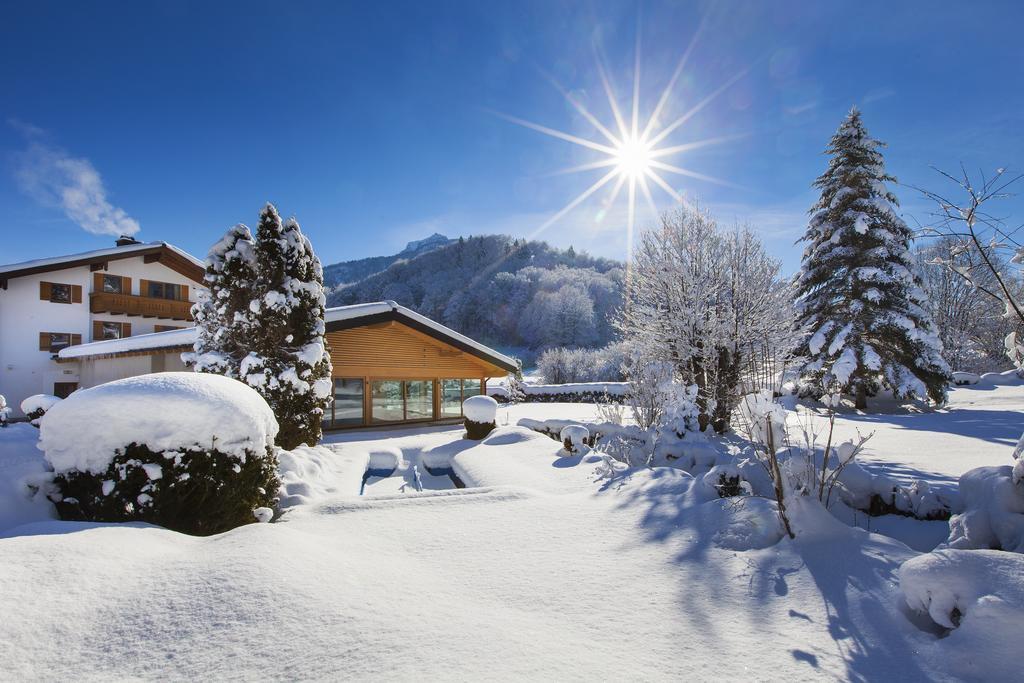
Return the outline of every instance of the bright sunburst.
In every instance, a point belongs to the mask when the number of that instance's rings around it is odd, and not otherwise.
[[[741,71],[678,117],[663,125],[661,119],[672,92],[684,69],[701,32],[699,28],[645,122],[640,119],[640,60],[639,37],[636,44],[631,105],[628,114],[624,114],[600,54],[595,49],[598,72],[613,121],[604,123],[594,115],[574,96],[550,76],[546,76],[579,114],[599,132],[602,139],[595,141],[505,114],[498,115],[517,124],[596,152],[597,160],[556,172],[560,174],[602,171],[599,178],[541,225],[530,237],[536,236],[603,188],[610,185],[602,203],[606,212],[624,193],[627,209],[627,263],[631,255],[639,193],[654,216],[658,213],[650,185],[656,185],[678,203],[684,202],[684,197],[666,181],[662,174],[674,174],[717,184],[732,185],[725,181],[666,161],[691,150],[723,142],[739,137],[734,135],[711,138],[672,145],[668,137],[683,128],[684,124],[746,73]]]

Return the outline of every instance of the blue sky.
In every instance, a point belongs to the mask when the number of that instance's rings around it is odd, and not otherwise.
[[[4,210],[0,263],[108,246],[112,236],[89,233],[139,225],[139,239],[171,241],[199,256],[236,221],[253,225],[264,200],[297,217],[325,263],[387,253],[429,233],[531,235],[605,171],[551,176],[553,171],[594,160],[602,155],[509,122],[495,111],[597,141],[602,137],[544,76],[550,75],[608,126],[613,119],[596,68],[595,45],[604,56],[622,108],[630,109],[635,38],[640,35],[640,113],[644,122],[702,21],[705,25],[659,122],[675,120],[740,72],[746,73],[666,138],[673,145],[732,135],[740,137],[665,159],[731,185],[663,173],[675,190],[705,206],[725,222],[750,221],[789,271],[799,264],[798,238],[814,195],[809,186],[825,165],[821,150],[851,104],[861,106],[870,132],[888,142],[888,167],[903,183],[944,187],[929,166],[1024,169],[1024,53],[1019,34],[1024,15],[1021,3],[885,2],[746,3],[560,2],[212,3],[155,2],[7,3],[5,38],[0,48],[0,203]],[[536,236],[554,243],[620,259],[626,254],[625,201],[601,210],[609,186]],[[910,188],[897,188],[908,217],[924,217],[925,206]],[[1003,212],[1023,222],[1020,200],[1006,201]],[[655,187],[659,210],[675,201]],[[654,220],[641,202],[638,228]]]

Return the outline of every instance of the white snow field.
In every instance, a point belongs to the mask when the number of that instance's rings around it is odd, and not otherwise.
[[[1019,589],[998,588],[1020,565],[1014,558],[987,571],[959,565],[948,570],[960,586],[973,571],[992,585],[972,583],[960,629],[947,638],[926,614],[912,612],[899,586],[902,578],[918,604],[947,570],[931,561],[900,575],[900,564],[921,554],[897,540],[845,525],[813,505],[794,504],[798,538],[783,541],[771,503],[762,499],[719,499],[705,483],[680,471],[663,467],[609,478],[606,463],[596,453],[568,456],[554,440],[518,427],[502,427],[482,442],[463,440],[459,426],[334,433],[321,448],[301,448],[282,455],[283,503],[290,508],[278,522],[245,526],[210,538],[191,537],[151,526],[59,522],[37,501],[0,509],[0,679],[156,679],[583,680],[1020,680],[1012,648],[1024,628]],[[975,466],[1009,464],[1024,408],[1024,386],[981,386],[954,388],[950,408],[938,413],[841,417],[839,429],[874,428],[869,458],[881,471],[952,478]],[[41,455],[28,453],[36,429],[23,424],[0,430],[0,476],[32,477],[41,473]],[[593,405],[525,404],[506,409],[512,417],[587,419],[596,413]],[[412,466],[452,470],[466,487],[415,491],[406,475]],[[397,476],[382,479],[360,495],[366,470],[384,471],[391,467]],[[3,480],[0,495],[8,497],[18,488]]]

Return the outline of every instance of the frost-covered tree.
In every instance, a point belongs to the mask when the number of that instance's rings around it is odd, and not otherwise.
[[[964,168],[959,178],[942,171],[938,173],[956,184],[962,194],[958,199],[934,191],[922,190],[923,194],[937,205],[923,234],[941,237],[932,253],[931,263],[954,275],[979,294],[989,299],[1002,310],[1002,316],[1010,329],[1004,338],[1004,351],[1020,372],[1024,372],[1024,338],[1019,333],[1024,326],[1024,296],[1022,292],[1020,271],[1008,267],[1008,262],[1019,267],[1024,263],[1024,247],[1014,238],[1019,229],[1010,227],[989,209],[990,202],[1012,196],[1008,190],[1023,179],[1024,175],[1008,176],[1006,168],[998,168],[992,176],[981,173],[977,180],[971,178]]]
[[[944,237],[915,250],[916,270],[921,280],[929,308],[943,347],[943,356],[952,369],[978,373],[1005,370],[1011,366],[1006,356],[1005,338],[1022,324],[1014,317],[1006,318],[1001,300],[984,292],[997,290],[999,286],[994,277],[984,269],[972,268],[969,251],[962,248],[954,238]],[[992,256],[1005,282],[1010,283],[1010,291],[1019,296],[1024,290],[1019,275],[995,252]],[[970,272],[971,280],[961,276],[961,272]]]
[[[885,144],[870,137],[862,124],[860,111],[853,108],[825,148],[831,156],[828,168],[813,184],[822,191],[802,240],[806,243],[797,285],[798,326],[808,333],[797,352],[807,359],[800,373],[819,396],[836,388],[853,393],[858,408],[866,408],[868,394],[879,380],[899,397],[929,398],[938,403],[943,402],[950,374],[913,268],[913,260],[909,248],[912,232],[894,210],[898,200],[885,184],[896,180],[886,172],[880,148]]]
[[[663,217],[661,227],[643,233],[633,260],[632,279],[625,304],[616,322],[627,348],[627,378],[642,385],[663,383],[648,381],[649,369],[653,364],[672,367],[675,381],[685,386],[696,385],[701,428],[711,424],[717,432],[728,430],[731,413],[742,393],[741,385],[751,379],[753,364],[773,355],[782,342],[789,318],[788,289],[778,278],[779,263],[768,256],[754,234],[749,229],[723,233],[710,215],[697,209],[684,207]],[[658,390],[649,394],[657,398]]]
[[[331,363],[325,339],[325,298],[321,263],[294,218],[282,222],[275,207],[268,203],[261,212],[256,238],[256,259],[257,279],[249,309],[253,324],[248,342],[250,351],[241,364],[240,370],[243,380],[262,394],[274,411],[279,423],[278,445],[290,449],[304,443],[314,446],[320,439],[322,418],[331,394]]]
[[[208,254],[204,279],[207,288],[199,292],[192,311],[197,330],[197,336],[193,352],[183,354],[183,360],[197,371],[220,374],[239,379],[241,362],[249,353],[253,322],[250,307],[256,284],[256,245],[248,227],[239,223],[228,230],[222,239],[212,246]]]

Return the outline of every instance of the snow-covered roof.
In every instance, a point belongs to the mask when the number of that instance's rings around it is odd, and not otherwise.
[[[354,322],[364,318],[397,320],[411,327],[484,359],[510,372],[515,370],[517,365],[515,360],[497,351],[391,300],[330,308],[326,310],[325,318],[328,330],[356,326]]]
[[[508,371],[513,371],[516,367],[515,360],[447,327],[392,301],[383,301],[330,308],[326,309],[325,318],[328,330],[370,324],[379,320],[395,320],[484,359]],[[98,341],[64,348],[58,354],[59,360],[71,360],[79,358],[116,355],[190,347],[195,343],[196,329],[191,327],[112,340]]]
[[[100,263],[106,260],[114,260],[166,251],[184,260],[200,279],[205,268],[203,261],[175,246],[164,242],[150,242],[120,246],[61,256],[40,259],[4,265],[0,265],[0,279],[6,279],[93,263]]]
[[[186,347],[192,347],[196,338],[196,327],[184,328],[140,335],[117,339],[99,341],[67,347],[61,350],[58,354],[59,360],[135,353],[142,351],[153,351]]]

